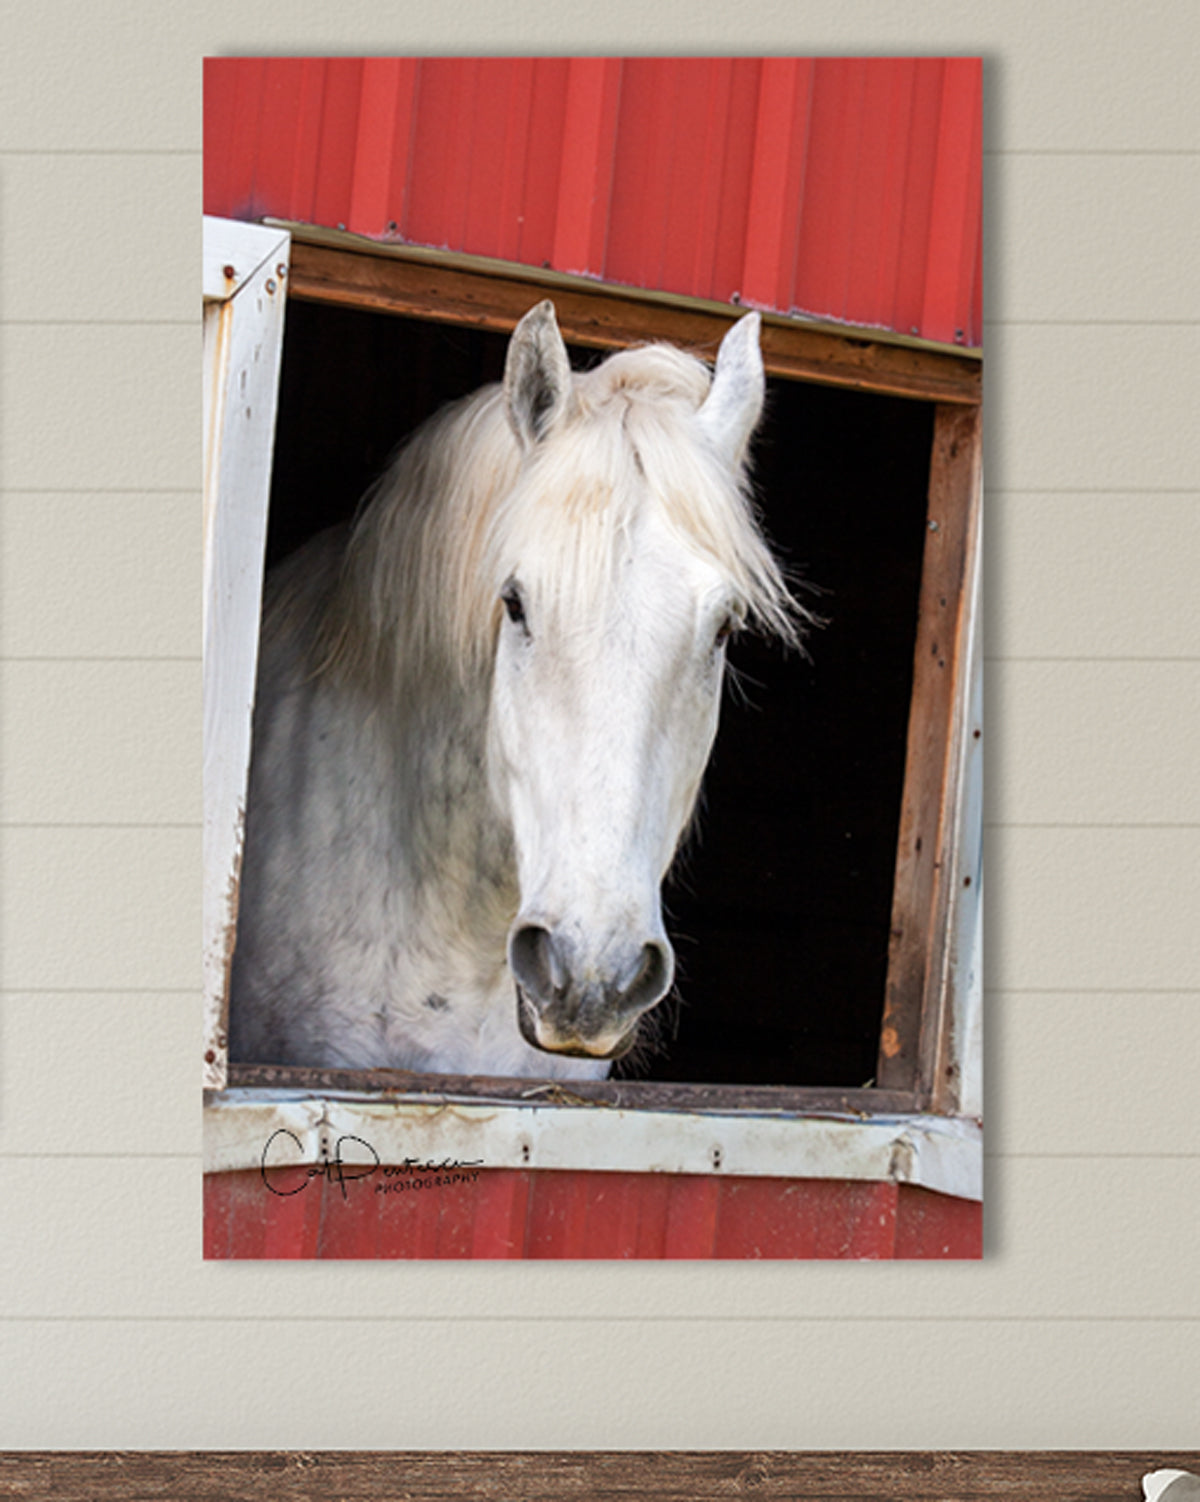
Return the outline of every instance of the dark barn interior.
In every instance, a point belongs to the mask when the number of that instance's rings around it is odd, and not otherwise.
[[[881,1017],[924,530],[933,410],[930,404],[774,379],[755,449],[755,483],[769,534],[788,570],[811,587],[800,596],[825,623],[809,634],[805,658],[743,636],[730,649],[739,687],[727,692],[699,822],[663,894],[680,973],[659,1050],[632,1066],[638,1078],[680,1081],[857,1087],[873,1077]],[[359,498],[401,439],[441,404],[501,375],[507,339],[498,333],[292,301],[287,316],[268,544],[269,565],[322,527],[352,515]],[[594,363],[598,353],[575,348],[576,365]]]

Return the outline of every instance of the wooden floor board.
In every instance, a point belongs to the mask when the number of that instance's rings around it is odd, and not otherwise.
[[[1165,1466],[1200,1473],[1200,1452],[485,1452],[10,1452],[0,1455],[0,1498],[50,1499],[54,1502],[158,1502],[331,1502],[459,1502],[572,1502],[637,1502],[706,1502],[750,1497],[756,1502],[798,1502],[829,1498],[868,1502],[982,1502],[1036,1498],[1038,1502],[1142,1502],[1142,1475]]]

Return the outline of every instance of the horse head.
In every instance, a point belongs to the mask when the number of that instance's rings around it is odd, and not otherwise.
[[[514,332],[507,355],[503,400],[523,458],[515,486],[494,529],[495,643],[488,728],[488,777],[494,804],[511,827],[520,897],[507,945],[522,1035],[538,1049],[599,1059],[618,1058],[635,1043],[641,1018],[670,992],[676,963],[662,916],[660,888],[693,812],[717,728],[727,640],[750,616],[791,635],[795,607],[756,526],[744,484],[745,452],[762,410],[765,386],[757,313],[742,318],[724,337],[711,383],[701,363],[664,345],[614,355],[590,373],[573,375],[551,302],[529,311]]]

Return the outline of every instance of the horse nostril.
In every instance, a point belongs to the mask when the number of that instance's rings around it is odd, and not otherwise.
[[[552,934],[546,929],[536,925],[527,925],[514,932],[510,942],[510,965],[516,980],[532,1001],[548,1002],[565,990],[567,974]]]
[[[624,990],[623,1007],[644,1010],[655,1004],[669,990],[673,975],[673,956],[669,947],[661,943],[652,941],[646,943],[641,951],[640,964],[630,983]]]
[[[673,979],[674,955],[667,941],[649,940],[631,952],[624,968],[612,961],[597,960],[586,966],[578,963],[569,938],[561,932],[532,923],[516,927],[509,940],[509,965],[521,994],[544,1023],[553,1020],[553,1026],[579,1029],[584,1035],[604,1031],[615,1025],[627,1026],[660,1001],[669,989]]]

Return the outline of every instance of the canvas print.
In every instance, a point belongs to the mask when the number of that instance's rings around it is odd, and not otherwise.
[[[205,830],[204,1245],[207,1258],[972,1258],[982,1253],[980,544],[982,67],[976,58],[545,59],[209,59],[205,66]]]

